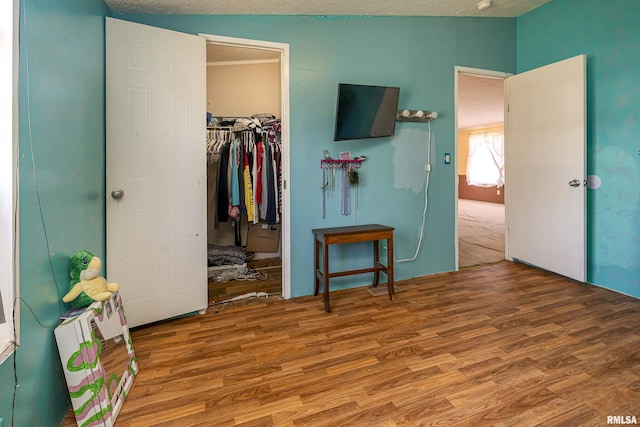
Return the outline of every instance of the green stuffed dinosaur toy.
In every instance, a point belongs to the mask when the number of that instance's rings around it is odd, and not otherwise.
[[[70,302],[72,307],[77,308],[85,307],[96,301],[107,301],[119,288],[118,283],[107,283],[104,277],[100,276],[100,272],[102,268],[102,263],[99,257],[95,256],[90,252],[82,250],[76,253],[71,257],[69,263],[71,280],[68,293],[61,299],[65,302]]]

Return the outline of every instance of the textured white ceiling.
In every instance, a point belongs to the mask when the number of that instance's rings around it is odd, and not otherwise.
[[[477,75],[459,74],[458,79],[458,129],[470,129],[502,124],[504,120],[504,100],[503,79],[475,76]]]
[[[114,13],[133,14],[199,14],[222,15],[331,15],[398,16],[460,16],[499,17],[518,17],[552,0],[493,0],[490,8],[480,11],[475,7],[479,0],[300,0],[105,0],[106,4]]]

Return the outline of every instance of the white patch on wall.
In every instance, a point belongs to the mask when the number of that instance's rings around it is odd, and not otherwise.
[[[425,126],[425,131],[415,128],[404,130],[400,133],[396,128],[396,136],[392,139],[393,153],[394,187],[401,189],[410,189],[415,193],[419,193],[423,192],[426,175],[427,153],[427,144],[428,134]],[[432,163],[433,161],[433,150],[432,152]]]

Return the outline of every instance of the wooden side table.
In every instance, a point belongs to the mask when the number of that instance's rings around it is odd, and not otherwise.
[[[331,312],[329,296],[329,278],[374,272],[373,287],[378,285],[380,272],[387,274],[389,297],[393,299],[394,292],[393,230],[395,228],[376,224],[365,225],[338,227],[331,228],[313,229],[314,239],[314,278],[315,284],[314,295],[318,295],[321,280],[323,285],[325,312]],[[373,241],[373,267],[337,272],[329,272],[329,246],[333,244],[341,244],[362,242]],[[378,240],[387,240],[387,261],[386,266],[380,263]],[[320,252],[322,246],[322,268],[320,264]]]

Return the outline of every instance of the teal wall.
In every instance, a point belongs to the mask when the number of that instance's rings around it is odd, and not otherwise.
[[[598,175],[602,180],[602,187],[596,190],[588,190],[588,209],[587,213],[588,233],[588,282],[640,298],[640,83],[638,79],[640,67],[640,0],[554,0],[548,4],[517,19],[517,46],[518,68],[520,72],[580,54],[587,54],[587,169],[589,175]]]
[[[335,158],[341,150],[367,156],[363,171],[356,214],[358,224],[379,223],[395,227],[395,254],[398,259],[413,257],[417,243],[424,201],[423,190],[426,173],[427,126],[423,124],[398,123],[395,137],[357,141],[333,142],[333,134],[337,87],[339,82],[400,86],[400,108],[435,110],[441,115],[432,125],[433,142],[428,213],[422,250],[415,262],[397,264],[396,278],[403,279],[455,269],[454,226],[455,163],[443,165],[444,152],[454,153],[454,69],[456,65],[515,73],[516,63],[515,19],[428,18],[422,17],[271,17],[134,15],[115,17],[189,33],[203,33],[287,43],[290,47],[291,201],[291,280],[293,297],[313,293],[313,243],[311,228],[353,225],[355,216],[340,215],[340,191],[331,194],[327,201],[327,219],[322,219],[322,174],[319,165],[323,150],[328,148]],[[354,248],[332,248],[332,269],[344,269],[347,256],[350,266],[370,266],[371,251],[369,244]],[[332,288],[364,284],[368,278],[361,276],[343,281],[332,281]]]
[[[417,244],[425,176],[427,128],[423,125],[399,123],[396,138],[336,143],[332,141],[335,100],[338,81],[401,86],[401,108],[437,110],[442,116],[433,123],[433,167],[425,242],[417,261],[398,266],[399,279],[454,269],[454,167],[441,164],[443,152],[454,152],[453,87],[454,65],[514,72],[516,67],[515,19],[267,17],[141,16],[126,18],[186,32],[200,32],[289,43],[291,47],[291,128],[292,280],[294,296],[312,293],[312,247],[311,228],[353,224],[355,217],[342,217],[337,192],[328,199],[328,219],[321,218],[321,173],[319,166],[322,150],[328,147],[335,157],[340,150],[368,156],[359,193],[358,223],[377,222],[396,226],[396,257],[411,257]],[[27,0],[22,3],[20,43],[20,214],[21,346],[15,355],[19,387],[16,394],[14,414],[12,408],[14,378],[13,357],[0,366],[0,418],[15,425],[56,425],[70,404],[52,330],[65,307],[58,303],[68,284],[68,258],[74,252],[85,247],[104,257],[105,247],[104,187],[105,183],[104,90],[104,17],[110,13],[101,0]],[[360,247],[348,254],[357,262],[369,264],[370,248]],[[333,254],[339,267],[341,253]]]
[[[455,167],[441,163],[444,152],[454,153],[454,65],[509,72],[522,71],[585,52],[588,57],[588,171],[603,178],[603,188],[589,192],[589,282],[640,297],[639,157],[638,152],[640,87],[633,77],[639,67],[640,34],[635,28],[640,5],[636,0],[557,0],[518,19],[429,18],[399,17],[358,18],[308,17],[125,16],[121,18],[190,33],[205,33],[288,43],[290,47],[292,295],[312,293],[312,228],[354,224],[355,216],[341,217],[338,191],[327,199],[327,218],[322,220],[319,161],[325,148],[335,156],[345,150],[368,157],[363,169],[357,214],[357,223],[378,222],[396,227],[396,258],[413,257],[420,227],[425,175],[427,128],[421,124],[398,123],[396,137],[335,143],[332,138],[337,82],[401,86],[400,108],[436,110],[441,116],[433,122],[433,144],[428,216],[423,247],[416,262],[397,264],[399,280],[454,269],[454,221]],[[57,425],[69,404],[52,329],[63,309],[59,301],[67,286],[68,258],[75,250],[87,248],[104,257],[104,16],[110,15],[102,0],[22,0],[20,40],[20,216],[21,346],[15,356],[19,384],[14,415],[12,411],[14,377],[13,356],[0,366],[0,416],[7,425]],[[337,269],[348,255],[350,263],[368,264],[369,248],[362,246],[353,251],[332,253]]]
[[[102,0],[21,0],[20,37],[19,112],[19,167],[20,321],[21,344],[17,352],[0,366],[0,414],[5,426],[58,426],[70,404],[53,332],[65,307],[61,305],[60,298],[67,290],[69,278],[68,262],[71,254],[83,247],[103,256],[105,246],[104,185],[105,138],[104,121],[104,16],[109,13]],[[19,386],[15,396],[15,414],[12,408],[14,385],[14,356]]]

